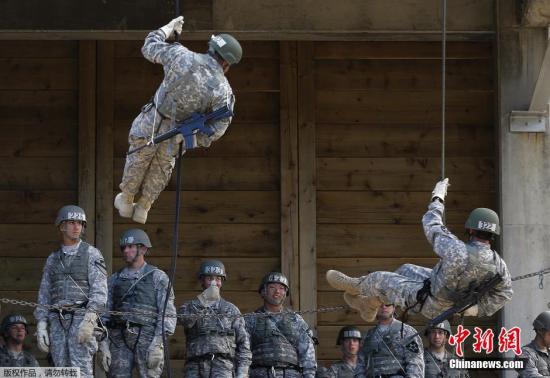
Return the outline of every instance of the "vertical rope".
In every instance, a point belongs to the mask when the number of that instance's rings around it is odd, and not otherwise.
[[[446,5],[446,0],[441,0],[441,21],[442,41],[442,45],[441,49],[442,53],[441,60],[442,60],[441,73],[441,129],[442,140],[441,155],[441,179],[443,180],[445,177],[445,162],[446,130],[446,115],[445,111],[446,107],[446,12],[447,14]]]

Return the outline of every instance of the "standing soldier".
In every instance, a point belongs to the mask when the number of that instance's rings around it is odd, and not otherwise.
[[[163,348],[162,317],[156,317],[152,314],[161,314],[163,311],[169,279],[166,273],[154,266],[146,263],[145,256],[152,245],[147,234],[142,229],[130,229],[123,233],[119,243],[123,258],[126,266],[111,276],[108,282],[109,291],[108,302],[109,311],[130,312],[134,314],[118,315],[111,315],[107,323],[109,330],[110,338],[103,340],[100,344],[100,350],[102,354],[102,363],[104,370],[108,371],[110,377],[131,377],[133,369],[137,370],[139,377],[146,378],[160,377],[163,370],[164,354]],[[171,336],[174,332],[176,324],[174,300],[174,294],[171,290],[166,309],[166,316],[164,320],[164,333]],[[138,315],[141,313],[152,313],[151,315]]]
[[[380,304],[376,317],[377,321],[377,326],[367,331],[363,341],[362,359],[363,357],[367,372],[367,377],[389,377],[396,378],[400,377],[415,378],[424,378],[424,368],[423,349],[422,342],[419,336],[414,337],[410,344],[404,345],[404,340],[417,333],[414,328],[395,319],[394,316],[395,307],[391,304]]]
[[[83,378],[93,377],[92,360],[98,345],[93,331],[97,323],[98,313],[105,309],[107,297],[106,265],[100,251],[81,239],[86,223],[86,215],[79,206],[68,205],[61,208],[58,213],[55,224],[59,231],[62,243],[60,248],[49,256],[45,265],[38,295],[39,306],[33,313],[37,321],[37,340],[39,349],[45,352],[50,351],[55,367],[79,367]],[[60,310],[49,310],[43,306],[57,306]]]
[[[315,377],[317,367],[312,333],[308,325],[300,315],[285,309],[283,304],[289,292],[289,283],[287,277],[278,272],[271,272],[264,276],[259,287],[259,292],[265,304],[254,312],[259,316],[252,316],[246,317],[246,328],[251,338],[252,364],[249,376],[253,378],[287,378],[304,377],[311,378]]]
[[[342,352],[342,360],[337,362],[332,365],[322,373],[317,375],[321,378],[366,378],[366,373],[363,359],[358,359],[358,353],[361,346],[362,335],[360,330],[355,326],[344,326],[339,332],[336,345],[339,346]]]
[[[359,278],[352,278],[334,270],[327,271],[327,281],[335,288],[345,291],[344,299],[351,307],[360,310],[363,318],[368,321],[374,319],[377,307],[382,303],[393,303],[400,307],[410,309],[415,313],[420,313],[427,318],[431,319],[451,308],[472,291],[487,283],[497,276],[501,276],[501,281],[480,298],[478,303],[465,311],[464,316],[491,316],[512,299],[511,276],[504,261],[491,247],[491,243],[495,236],[500,234],[499,218],[495,211],[485,208],[478,208],[473,210],[466,221],[465,226],[469,239],[465,244],[448,230],[443,223],[444,201],[449,183],[446,179],[437,183],[432,193],[431,201],[422,220],[424,231],[428,241],[433,247],[440,260],[435,267],[431,269],[406,263],[394,272],[375,272]]]
[[[240,311],[236,306],[220,297],[220,290],[222,283],[227,278],[225,268],[222,262],[218,260],[204,260],[200,266],[198,276],[203,292],[195,298],[183,304],[179,310],[179,321],[184,327],[186,338],[186,361],[184,372],[184,378],[208,378],[212,377],[221,378],[246,378],[251,361],[251,356],[249,340]]]
[[[469,376],[468,372],[450,368],[449,363],[449,359],[457,359],[458,357],[446,349],[447,341],[451,333],[451,328],[449,323],[446,319],[445,321],[425,330],[425,335],[428,341],[428,347],[424,349],[425,371],[425,378],[468,378]]]
[[[242,50],[238,41],[229,34],[218,34],[210,39],[208,52],[204,54],[194,53],[178,43],[169,43],[165,42],[174,32],[181,33],[184,17],[178,17],[163,27],[148,34],[142,49],[143,56],[151,62],[164,65],[164,79],[150,102],[144,106],[132,125],[129,136],[130,150],[146,145],[157,134],[163,133],[174,127],[174,122],[188,119],[195,111],[202,114],[209,113],[225,106],[232,110],[235,102],[232,90],[225,75],[231,65],[236,64],[241,60]],[[116,197],[114,204],[122,217],[132,217],[135,222],[145,223],[151,205],[168,184],[175,161],[181,137],[171,139],[156,145],[145,148],[127,157],[122,180],[119,186],[121,191]],[[212,142],[223,136],[231,121],[230,116],[209,124],[214,132],[211,136],[198,132],[194,145],[182,145],[183,149],[191,149],[197,147],[209,147]],[[141,196],[134,207],[134,198],[141,190]]]
[[[0,367],[38,367],[39,365],[34,356],[28,352],[23,350],[23,345],[28,332],[28,325],[26,320],[22,315],[12,314],[3,318],[1,325],[1,331],[5,344],[0,347]]]
[[[518,371],[520,378],[546,377],[550,376],[550,311],[544,311],[537,316],[533,323],[533,327],[536,333],[535,339],[528,344],[522,347],[522,353],[519,358],[524,359],[524,369]]]

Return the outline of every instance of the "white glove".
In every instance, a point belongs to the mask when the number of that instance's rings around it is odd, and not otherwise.
[[[432,192],[432,202],[436,197],[444,201],[447,191],[448,186],[450,186],[448,178],[444,178],[446,179],[440,181],[436,184],[434,189]]]
[[[463,314],[464,316],[473,317],[477,316],[479,311],[478,305],[474,305],[466,310]]]
[[[167,24],[159,29],[166,35],[166,39],[168,39],[174,32],[174,30],[177,34],[181,34],[182,30],[182,27],[184,23],[184,19],[182,15],[172,20]]]
[[[111,355],[109,347],[109,340],[110,339],[106,338],[104,340],[100,342],[99,346],[99,350],[101,353],[102,358],[101,359],[101,363],[102,367],[105,372],[108,372],[111,362]]]
[[[155,337],[152,341],[148,349],[147,354],[147,369],[151,371],[148,374],[148,376],[152,376],[156,375],[154,371],[158,369],[163,365],[164,358],[163,344]]]
[[[247,369],[244,367],[238,367],[236,373],[235,377],[238,378],[248,378],[248,369]]]
[[[37,338],[37,343],[39,348],[42,352],[47,353],[49,352],[49,345],[50,345],[48,332],[47,329],[47,322],[46,320],[42,320],[37,323],[37,330],[36,334]]]
[[[84,317],[79,327],[77,339],[80,344],[84,344],[90,341],[93,336],[93,332],[97,322],[98,315],[93,312],[87,312]]]
[[[216,282],[212,282],[211,286],[206,289],[200,294],[197,296],[200,302],[203,306],[208,307],[217,302],[220,298],[220,294],[219,287],[214,283]]]

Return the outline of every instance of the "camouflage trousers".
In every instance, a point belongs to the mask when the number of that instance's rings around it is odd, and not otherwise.
[[[232,378],[235,376],[234,371],[234,365],[232,361],[224,358],[215,357],[213,360],[209,358],[198,361],[187,361],[184,368],[184,378]]]
[[[117,378],[128,378],[132,377],[132,373],[135,367],[140,378],[157,378],[161,376],[163,369],[163,365],[153,371],[148,371],[147,366],[147,352],[153,338],[152,334],[142,333],[140,336],[138,327],[134,327],[129,329],[132,331],[114,329],[110,331],[110,340],[111,364],[109,370],[108,377]]]
[[[259,368],[249,368],[249,378],[302,378],[302,373],[295,369],[289,368],[284,369],[282,368],[268,368],[263,367]]]
[[[121,182],[119,188],[124,192],[134,195],[141,191],[142,196],[150,202],[154,202],[165,188],[169,182],[175,163],[175,157],[178,152],[181,136],[176,136],[157,145],[146,147],[139,151],[127,156]],[[156,129],[155,136],[168,130],[172,127],[172,122],[168,119],[163,119],[153,108],[147,112],[143,112],[133,121],[132,130],[150,130],[150,134]],[[130,146],[130,150],[143,146],[150,140],[148,136],[138,136],[130,133],[128,141]]]
[[[393,303],[396,307],[406,308],[415,304],[418,291],[422,288],[425,280],[430,278],[432,273],[432,269],[411,264],[404,264],[394,272],[379,271],[368,274],[365,279],[361,284],[361,294],[370,297],[378,297],[383,303]],[[429,295],[422,308],[418,305],[410,309],[411,313],[416,314],[420,313],[427,318],[433,318],[446,310],[452,306],[452,302],[441,301]]]
[[[63,320],[56,314],[52,314],[49,318],[50,351],[55,367],[80,367],[81,378],[93,378],[93,357],[99,347],[97,341],[94,337],[90,342],[83,344],[78,343],[77,339],[78,331],[83,316],[76,316],[73,320],[73,315],[65,315]]]

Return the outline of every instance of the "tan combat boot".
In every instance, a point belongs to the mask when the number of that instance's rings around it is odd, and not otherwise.
[[[114,207],[119,210],[119,213],[121,217],[129,218],[132,217],[134,206],[133,200],[134,196],[121,191],[115,198],[114,203]]]
[[[373,322],[376,318],[377,313],[380,306],[383,302],[376,297],[370,297],[359,295],[352,295],[348,293],[344,293],[344,300],[350,307],[359,311],[362,319],[368,322]]]
[[[148,212],[151,208],[152,202],[142,196],[135,205],[132,218],[134,221],[138,223],[145,224],[147,220]]]
[[[356,278],[350,277],[338,271],[334,270],[328,270],[326,274],[326,278],[328,282],[333,288],[344,291],[353,295],[360,294],[360,285],[364,278]]]

